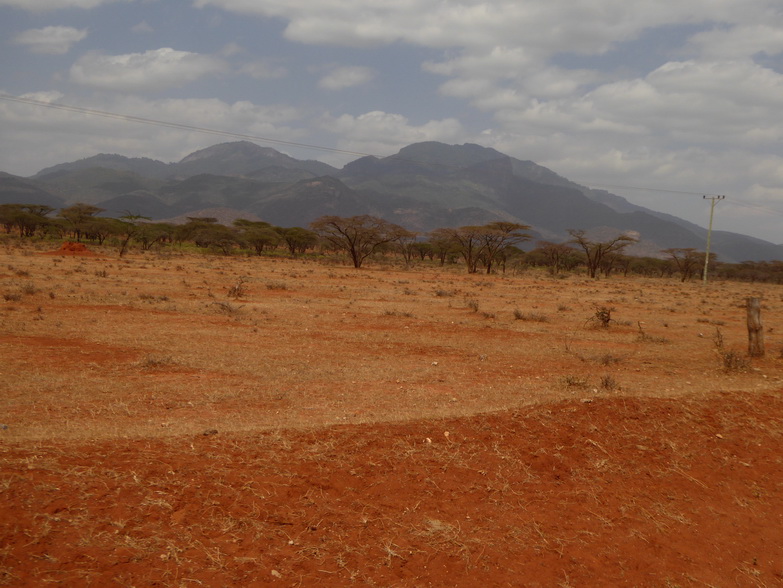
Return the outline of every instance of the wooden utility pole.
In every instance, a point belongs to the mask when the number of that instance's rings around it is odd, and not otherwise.
[[[703,199],[707,200],[707,199],[711,200],[711,204],[709,224],[706,246],[705,259],[703,274],[703,286],[707,284],[708,269],[710,252],[711,237],[713,221],[714,211],[715,206],[718,201],[725,199],[724,195],[708,196],[704,195]]]
[[[760,313],[760,298],[756,297],[749,297],[746,299],[747,307],[747,323],[749,342],[749,357],[763,357],[765,353],[764,345],[763,330]]]

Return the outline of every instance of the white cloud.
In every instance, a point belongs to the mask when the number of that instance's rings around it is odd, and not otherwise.
[[[7,6],[34,12],[40,12],[71,8],[91,9],[101,5],[119,1],[128,1],[126,0],[0,0],[0,6]]]
[[[132,27],[131,30],[134,34],[149,34],[154,32],[154,28],[146,21],[141,21]]]
[[[225,69],[226,65],[219,59],[209,56],[166,48],[146,52],[121,55],[107,55],[97,52],[91,52],[83,56],[71,67],[70,76],[72,81],[87,86],[118,91],[146,91],[181,86],[194,81],[206,75],[213,74]]]
[[[230,57],[244,52],[244,49],[238,44],[234,42],[229,42],[221,48],[220,55],[223,57]]]
[[[667,24],[731,21],[742,22],[746,19],[776,14],[777,0],[701,0],[634,3],[623,0],[593,0],[589,2],[575,2],[571,0],[529,0],[525,2],[474,0],[443,2],[439,0],[379,0],[369,3],[364,0],[322,0],[314,5],[311,0],[195,0],[197,7],[215,6],[234,12],[287,19],[289,23],[286,34],[291,39],[307,43],[326,43],[350,46],[389,43],[399,40],[431,47],[480,47],[524,45],[540,54],[550,54],[563,50],[585,53],[602,53],[619,41],[635,37],[643,30]]]
[[[178,160],[193,151],[223,141],[232,141],[236,138],[162,126],[87,115],[76,112],[4,101],[0,101],[0,125],[3,129],[3,143],[15,147],[2,152],[2,169],[17,174],[32,174],[47,166],[103,153],[120,153],[127,156],[148,157],[165,161]],[[307,113],[287,105],[258,105],[247,101],[227,102],[215,99],[171,99],[147,100],[141,97],[116,95],[100,100],[80,100],[57,93],[34,93],[23,96],[37,101],[77,104],[81,107],[130,116],[287,141],[305,140],[307,133],[298,126]]]
[[[716,29],[696,34],[690,38],[688,45],[689,50],[699,56],[714,59],[735,59],[745,57],[751,57],[758,53],[765,53],[769,55],[776,55],[783,52],[783,29],[778,26],[771,26],[767,24],[757,23],[758,24],[740,25],[729,28]]]
[[[84,39],[88,34],[87,29],[77,29],[72,27],[62,26],[49,26],[38,29],[30,29],[17,34],[13,39],[13,43],[24,46],[33,53],[42,54],[61,55],[67,53],[74,44]]]
[[[223,101],[109,102],[90,106],[109,111],[127,107],[134,114],[155,118],[191,116],[200,124],[240,129],[264,120],[256,134],[285,132],[315,144],[333,144],[350,151],[389,154],[414,141],[479,142],[521,158],[535,160],[571,178],[699,192],[722,192],[753,202],[770,202],[779,197],[783,162],[783,76],[779,73],[783,46],[783,13],[777,0],[662,0],[653,3],[622,0],[225,0],[194,0],[190,6],[215,8],[285,23],[285,38],[311,47],[278,47],[285,60],[259,59],[249,38],[238,35],[214,38],[223,51],[213,56],[164,49],[129,55],[90,53],[79,59],[70,72],[72,81],[92,87],[127,91],[165,90],[223,70],[257,79],[279,78],[307,68],[302,60],[353,62],[348,50],[329,48],[319,60],[318,47],[386,47],[354,58],[370,68],[311,68],[326,91],[366,85],[351,96],[351,104],[387,90],[390,82],[404,98],[392,113],[378,111],[379,101],[320,116],[298,112],[299,119],[285,119],[290,112],[236,101],[229,92],[251,84],[226,84],[213,90]],[[144,129],[131,131],[123,126],[118,143],[90,130],[85,156],[95,153],[98,145],[142,155]],[[103,0],[0,0],[0,5],[33,10],[98,6]],[[177,153],[208,144],[210,139],[190,134],[181,147],[171,137],[182,137],[182,131],[154,129],[153,140]],[[292,74],[285,84],[274,84],[274,94],[290,92],[291,105],[309,103],[313,98],[302,91],[299,77]],[[423,75],[431,74],[439,86],[439,95],[430,94],[432,84],[404,85],[423,76],[403,76],[414,56],[421,56]],[[202,16],[213,25],[211,35],[226,31],[235,20],[212,9]],[[640,202],[660,209],[661,193],[637,193]],[[320,93],[323,109],[346,96]],[[689,205],[677,200],[667,212],[687,211]],[[690,220],[700,222],[701,202],[696,202]],[[262,45],[270,56],[273,36]],[[232,72],[217,58],[231,59]],[[60,161],[73,158],[66,148]]]
[[[258,60],[242,65],[238,70],[240,74],[247,75],[255,79],[278,79],[286,76],[288,72],[285,67],[278,64],[273,60]]]
[[[359,66],[345,66],[341,67],[336,67],[320,79],[318,84],[320,88],[328,90],[340,90],[365,84],[373,79],[375,72],[372,68]]]
[[[337,117],[325,116],[321,122],[323,128],[339,137],[339,148],[361,153],[384,154],[391,154],[412,143],[426,141],[454,142],[464,135],[464,129],[458,120],[451,118],[429,121],[421,125],[414,125],[403,115],[378,111],[373,111],[357,116],[346,114]]]

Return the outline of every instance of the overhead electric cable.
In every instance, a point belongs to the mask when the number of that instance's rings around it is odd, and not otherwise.
[[[322,146],[273,138],[190,125],[115,113],[94,109],[37,100],[31,98],[16,96],[0,93],[0,99],[8,101],[21,103],[48,108],[125,121],[164,127],[193,131],[208,134],[232,137],[288,146],[332,152],[362,157],[373,155],[367,153]]]
[[[626,189],[641,190],[675,194],[694,195],[704,196],[704,192],[696,192],[677,190],[655,188],[612,184],[585,182],[582,184],[592,189],[599,188],[613,188]]]
[[[196,132],[213,135],[222,136],[306,149],[330,152],[361,157],[381,157],[375,154],[274,138],[243,133],[239,133],[217,129],[117,113],[95,109],[39,100],[27,97],[0,93],[0,100],[65,111],[129,122]],[[643,190],[655,192],[699,196],[717,196],[717,194],[706,194],[702,192],[698,192],[613,184],[582,182],[583,186],[593,189],[598,188],[608,188],[638,190]],[[734,205],[753,208],[778,215],[783,215],[783,211],[768,208],[732,199]]]

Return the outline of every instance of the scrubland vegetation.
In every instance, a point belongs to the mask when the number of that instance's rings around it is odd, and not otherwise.
[[[775,586],[783,583],[783,555],[779,540],[783,470],[782,340],[783,292],[778,284],[725,280],[717,269],[708,286],[672,271],[648,276],[613,269],[592,280],[578,263],[552,268],[524,252],[493,263],[492,273],[470,272],[463,256],[405,256],[392,246],[378,248],[356,269],[347,251],[316,246],[293,252],[282,242],[259,250],[172,239],[147,248],[134,236],[123,250],[121,236],[106,236],[102,245],[82,234],[87,251],[59,249],[61,241],[8,234],[0,242],[0,451],[0,534],[0,582],[10,586],[73,585],[253,586],[274,585],[492,586],[537,585]],[[761,297],[768,353],[756,359],[746,354],[745,298]]]

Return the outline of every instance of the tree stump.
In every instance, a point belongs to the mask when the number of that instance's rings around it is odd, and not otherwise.
[[[749,297],[746,299],[747,307],[747,323],[749,342],[748,352],[750,357],[763,357],[765,353],[764,345],[763,330],[760,313],[760,298],[756,297]]]

